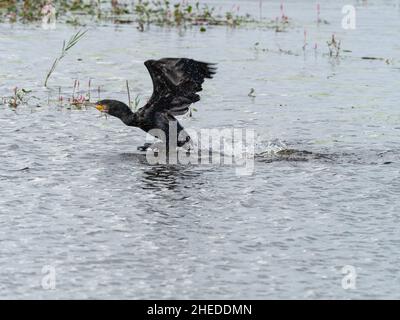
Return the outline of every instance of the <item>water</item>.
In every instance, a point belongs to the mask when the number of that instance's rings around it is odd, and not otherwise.
[[[0,24],[0,96],[10,96],[14,87],[31,89],[35,98],[14,110],[0,105],[1,162],[0,173],[0,298],[254,298],[400,298],[399,257],[399,155],[400,116],[396,94],[399,82],[398,46],[399,8],[397,1],[371,1],[357,4],[357,30],[341,29],[341,1],[325,1],[320,16],[331,24],[317,26],[315,3],[306,1],[286,1],[284,10],[294,24],[287,32],[279,33],[264,28],[244,27],[239,28],[209,27],[203,34],[196,28],[181,30],[154,27],[142,34],[133,26],[89,25],[89,33],[60,64],[49,82],[50,94],[42,86],[45,75],[62,44],[77,29],[61,25],[54,31],[43,30],[38,26]],[[181,120],[187,128],[251,128],[257,132],[255,171],[252,176],[238,176],[230,166],[150,166],[135,150],[145,139],[144,133],[137,129],[126,127],[117,119],[100,118],[96,110],[68,110],[57,106],[58,86],[65,97],[71,95],[74,79],[80,79],[82,92],[91,78],[93,99],[97,98],[97,87],[101,86],[100,97],[126,100],[125,79],[130,81],[132,95],[141,94],[142,104],[151,95],[152,85],[142,61],[165,56],[186,56],[219,64],[218,76],[206,83],[194,117]],[[329,58],[326,42],[333,32],[342,42],[343,53],[341,59]],[[357,272],[356,289],[344,290],[342,268],[347,265],[353,266]],[[56,270],[56,290],[44,290],[41,284],[45,265]],[[264,3],[263,15],[272,19],[280,13],[278,1]],[[257,15],[258,1],[240,1],[241,11]],[[380,60],[362,60],[363,55],[392,60],[388,64]],[[309,45],[303,53],[304,28]],[[293,54],[280,53],[279,49],[290,50]],[[252,87],[256,98],[247,96]]]

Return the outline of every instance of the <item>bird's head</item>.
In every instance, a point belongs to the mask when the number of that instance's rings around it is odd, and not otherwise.
[[[96,103],[96,109],[103,113],[119,118],[122,120],[127,117],[131,115],[132,113],[131,109],[124,103],[119,101],[113,100],[101,100]]]

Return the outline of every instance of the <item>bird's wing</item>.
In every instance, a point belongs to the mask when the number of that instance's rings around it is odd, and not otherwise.
[[[184,58],[165,58],[158,60],[149,60],[144,63],[151,76],[153,83],[153,92],[152,96],[147,104],[144,108],[152,108],[156,111],[168,112],[172,115],[181,115],[186,113],[190,105],[200,100],[200,96],[196,93],[202,91],[202,85],[206,78],[211,79],[216,72],[215,64],[206,63]]]

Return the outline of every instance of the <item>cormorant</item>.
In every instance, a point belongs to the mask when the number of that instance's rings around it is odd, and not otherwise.
[[[164,58],[159,60],[149,60],[144,63],[148,70],[152,79],[153,85],[153,93],[149,101],[141,108],[136,112],[132,112],[130,108],[124,103],[116,100],[102,100],[96,103],[96,108],[100,111],[120,119],[128,126],[138,127],[147,132],[154,129],[158,129],[164,132],[166,139],[166,148],[168,151],[169,141],[169,135],[170,121],[175,123],[177,130],[176,137],[180,137],[176,140],[178,148],[190,141],[190,137],[183,131],[184,134],[180,135],[183,129],[175,117],[187,113],[190,105],[200,100],[200,96],[196,93],[202,91],[202,85],[206,78],[211,79],[216,72],[215,64],[196,61],[192,59],[182,58]],[[152,144],[146,143],[143,147],[137,149],[144,151]]]

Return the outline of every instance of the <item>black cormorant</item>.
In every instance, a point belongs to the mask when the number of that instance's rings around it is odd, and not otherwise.
[[[149,101],[141,108],[136,112],[132,112],[130,108],[124,103],[116,100],[103,100],[96,103],[96,108],[100,111],[120,119],[128,126],[138,127],[145,131],[152,134],[151,130],[156,129],[161,130],[165,133],[167,150],[169,145],[169,126],[171,121],[175,123],[177,130],[176,137],[180,137],[177,141],[177,146],[179,147],[184,145],[191,140],[187,134],[180,135],[183,128],[174,116],[187,114],[190,105],[200,100],[200,96],[196,93],[202,91],[202,85],[206,78],[212,78],[216,71],[215,64],[196,61],[192,59],[182,58],[164,58],[159,60],[149,60],[144,63],[149,72],[153,82],[153,93]],[[144,151],[152,144],[146,144],[138,149]]]

